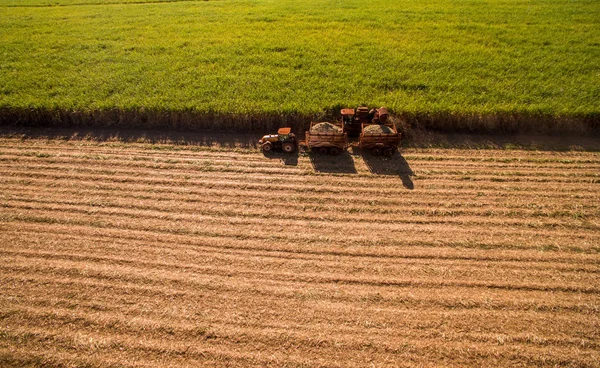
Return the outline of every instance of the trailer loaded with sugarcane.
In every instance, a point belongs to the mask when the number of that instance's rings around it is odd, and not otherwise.
[[[389,157],[392,156],[397,149],[401,139],[401,135],[398,131],[396,125],[392,122],[387,122],[385,123],[372,123],[364,124],[363,123],[359,140],[359,147],[364,150],[368,150],[375,156],[381,155]]]
[[[290,128],[281,128],[277,135],[265,135],[259,142],[264,152],[268,152],[273,149],[280,149],[288,153],[294,152],[297,145],[303,147],[308,151],[323,154],[337,155],[341,153],[349,146],[359,147],[363,150],[369,151],[374,155],[392,156],[399,146],[402,136],[394,122],[390,120],[388,111],[384,106],[378,109],[361,106],[355,109],[346,108],[341,110],[341,120],[334,122],[311,122],[309,129],[305,133],[305,141],[297,141]]]
[[[343,125],[339,123],[319,122],[311,122],[310,129],[305,132],[305,139],[304,144],[310,151],[322,154],[328,154],[335,155],[339,154],[347,147],[348,143],[347,133],[343,130]]]

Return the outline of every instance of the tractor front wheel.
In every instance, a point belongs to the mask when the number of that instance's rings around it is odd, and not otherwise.
[[[263,152],[268,153],[266,152],[271,152],[273,148],[273,146],[271,142],[267,142],[263,144],[262,147]]]

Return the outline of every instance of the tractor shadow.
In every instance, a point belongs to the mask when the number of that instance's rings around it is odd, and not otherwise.
[[[414,173],[410,166],[404,157],[397,151],[391,157],[375,156],[368,152],[362,152],[361,155],[367,167],[372,174],[381,175],[398,176],[402,181],[404,187],[410,190],[414,190],[414,184],[411,178],[414,174]]]
[[[252,149],[259,148],[257,143],[262,135],[261,133],[248,133],[212,131],[176,131],[153,129],[129,129],[107,128],[50,128],[28,127],[0,127],[0,135],[7,136],[17,136],[23,139],[46,139],[70,141],[85,141],[108,142],[157,144],[185,146],[195,146]]]
[[[312,166],[315,172],[324,173],[356,174],[357,172],[354,162],[351,156],[347,151],[344,151],[338,155],[321,154],[316,152],[310,152],[306,153],[308,156]]]
[[[273,151],[269,152],[263,152],[264,156],[269,159],[280,160],[280,162],[287,166],[298,166],[299,154],[297,150],[292,153],[276,152]]]

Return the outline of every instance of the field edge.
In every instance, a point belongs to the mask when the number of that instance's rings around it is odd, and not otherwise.
[[[246,132],[261,131],[271,131],[283,126],[291,126],[296,133],[307,130],[311,121],[324,121],[338,119],[341,105],[314,114],[295,112],[238,113],[167,110],[140,108],[134,109],[76,110],[33,107],[29,108],[7,107],[0,108],[0,126],[53,127],[126,128],[194,130],[213,130]],[[460,133],[513,134],[517,133],[538,134],[559,134],[600,136],[600,113],[555,115],[546,113],[514,112],[484,113],[480,114],[472,113],[436,112],[409,113],[391,111],[403,133],[408,134],[412,130],[428,130],[449,133]]]

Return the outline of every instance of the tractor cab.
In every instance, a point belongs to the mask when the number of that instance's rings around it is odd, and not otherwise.
[[[341,110],[342,120],[345,132],[350,136],[356,137],[360,135],[363,121],[368,120],[369,111],[367,107],[361,106],[356,109],[357,110],[347,108]]]
[[[286,141],[290,141],[295,140],[295,136],[294,133],[291,133],[291,128],[287,127],[285,128],[279,128],[277,136],[278,134],[279,141],[283,142]]]
[[[354,122],[355,111],[354,109],[346,108],[341,110],[342,120],[344,125],[351,124]]]

